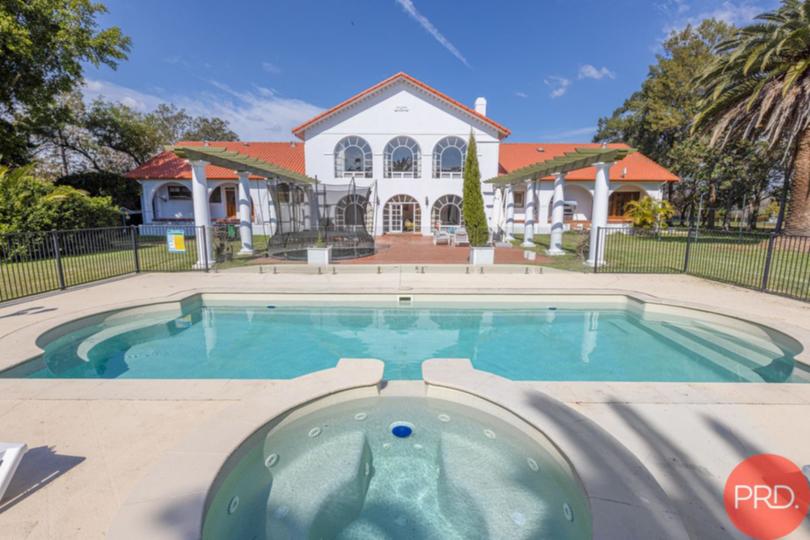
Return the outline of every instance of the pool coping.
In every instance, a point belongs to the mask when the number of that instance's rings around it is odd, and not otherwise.
[[[717,309],[692,303],[660,299],[645,293],[615,289],[565,289],[561,291],[534,291],[530,293],[517,291],[488,291],[483,293],[432,291],[398,291],[390,293],[368,292],[341,292],[337,293],[307,292],[267,292],[200,290],[177,291],[161,300],[142,302],[121,302],[106,306],[102,309],[83,310],[46,321],[42,321],[0,336],[0,348],[12,335],[17,342],[10,348],[23,351],[12,357],[0,358],[0,385],[5,380],[22,380],[18,378],[4,378],[1,373],[19,368],[40,356],[47,341],[84,324],[89,320],[114,317],[117,312],[133,310],[143,312],[175,305],[181,309],[186,305],[205,301],[205,297],[246,301],[267,302],[277,298],[286,301],[344,301],[350,297],[352,304],[359,305],[386,302],[392,307],[394,299],[405,296],[421,299],[453,298],[457,302],[507,301],[519,304],[536,304],[556,298],[563,301],[578,297],[597,297],[610,299],[618,305],[617,298],[624,298],[626,310],[632,308],[634,303],[641,306],[634,308],[643,311],[665,313],[669,310],[690,310],[698,312],[709,318],[715,317],[757,327],[767,334],[786,338],[802,349],[793,359],[810,373],[810,331],[794,326],[782,330],[775,328],[772,322],[746,314],[730,313],[720,313]],[[153,381],[182,379],[139,379]],[[208,380],[229,380],[224,378]],[[751,384],[770,384],[766,383],[746,383]]]
[[[422,363],[424,396],[445,399],[472,406],[481,398],[505,413],[514,415],[545,436],[571,466],[584,489],[590,507],[594,539],[688,539],[680,516],[661,487],[639,459],[618,441],[591,421],[553,397],[544,394],[541,408],[521,401],[525,393],[518,383],[474,369],[468,359],[431,359]],[[131,540],[143,538],[158,540],[176,540],[201,537],[205,514],[221,473],[231,462],[230,457],[242,444],[275,419],[310,404],[327,406],[332,395],[342,400],[380,395],[384,362],[372,359],[342,359],[335,368],[316,372],[291,380],[281,397],[257,397],[230,407],[190,435],[160,459],[130,493],[113,520],[107,537],[113,540]],[[419,381],[406,381],[405,385],[420,385]]]

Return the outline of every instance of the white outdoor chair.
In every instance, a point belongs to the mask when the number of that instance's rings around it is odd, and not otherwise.
[[[439,229],[434,229],[433,234],[433,245],[437,245],[442,244],[449,245],[451,242],[451,235],[448,231]]]
[[[23,456],[27,449],[26,445],[22,443],[0,443],[0,500],[1,502],[13,476]]]
[[[458,246],[469,246],[469,238],[466,229],[462,228],[458,228],[455,232],[453,236],[452,245],[457,247]]]

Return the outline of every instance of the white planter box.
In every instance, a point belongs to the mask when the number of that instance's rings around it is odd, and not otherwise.
[[[331,254],[332,246],[326,247],[313,247],[307,248],[307,264],[311,265],[322,266],[330,265]]]
[[[494,259],[495,247],[470,247],[470,264],[475,266],[492,265],[494,264]]]

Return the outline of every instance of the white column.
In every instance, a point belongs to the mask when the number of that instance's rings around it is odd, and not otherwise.
[[[424,202],[424,209],[421,213],[421,222],[419,225],[423,236],[432,236],[433,231],[432,214],[432,204],[436,201],[431,201],[426,195]]]
[[[268,211],[268,218],[269,230],[264,233],[272,236],[276,234],[278,223],[278,217],[276,209],[275,202],[273,197],[276,184],[275,180],[266,179],[264,191],[265,193],[266,207]]]
[[[253,246],[253,239],[251,219],[250,188],[249,172],[245,171],[238,171],[239,182],[238,191],[238,198],[240,222],[240,230],[241,248],[239,254],[244,255],[253,255],[254,251]]]
[[[196,232],[198,259],[196,268],[206,268],[206,261],[208,266],[213,265],[213,256],[208,187],[205,167],[209,164],[204,161],[190,161],[192,172],[192,193],[194,217]]]
[[[606,227],[607,223],[609,192],[609,170],[613,163],[604,163],[600,162],[595,164],[596,170],[593,198],[589,252],[588,259],[585,263],[589,266],[598,266],[604,264],[604,236],[598,239],[598,229]],[[597,243],[599,248],[597,253]]]
[[[534,224],[536,219],[535,212],[536,201],[535,200],[535,183],[533,179],[527,182],[525,198],[525,206],[524,239],[521,245],[523,247],[532,247],[535,245],[533,241],[534,233]]]
[[[514,239],[513,235],[514,229],[514,190],[512,185],[508,185],[505,192],[506,202],[506,241],[510,242]]]
[[[563,255],[565,253],[562,248],[562,239],[564,223],[564,198],[565,173],[557,173],[554,177],[554,186],[552,202],[552,218],[550,238],[550,246],[546,253],[553,256]]]

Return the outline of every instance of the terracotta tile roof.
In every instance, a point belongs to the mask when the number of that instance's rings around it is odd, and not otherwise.
[[[522,167],[557,157],[567,152],[572,152],[576,148],[586,148],[599,147],[600,143],[505,143],[501,142],[499,153],[499,174],[505,174]],[[624,159],[615,163],[610,170],[610,181],[625,182],[648,181],[657,182],[676,182],[680,179],[668,170],[651,159],[636,151]],[[565,179],[577,181],[594,180],[596,171],[593,166],[568,173]],[[627,144],[609,144],[608,148],[627,148]],[[626,167],[626,174],[623,174]],[[542,148],[542,152],[537,149]]]
[[[497,129],[501,138],[507,137],[511,132],[506,127],[479,113],[473,109],[403,72],[400,72],[357,94],[316,116],[292,130],[295,135],[302,139],[305,130],[315,124],[335,114],[344,108],[381,89],[399,80],[404,80],[430,93],[449,104],[482,121]]]
[[[268,161],[291,171],[305,174],[304,144],[300,142],[208,142],[209,146],[222,147],[264,160]],[[191,179],[191,167],[185,160],[177,157],[171,152],[163,152],[139,167],[129,172],[126,176],[133,179]],[[237,177],[233,170],[210,165],[206,169],[208,179],[236,179]],[[177,145],[201,146],[205,143],[200,141],[183,141]]]

